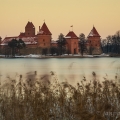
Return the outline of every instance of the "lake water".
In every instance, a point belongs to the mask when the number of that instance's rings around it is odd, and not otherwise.
[[[91,80],[92,78],[92,74],[93,70],[97,75],[97,79],[102,80],[107,74],[110,79],[114,79],[116,74],[120,74],[120,58],[114,58],[104,57],[102,58],[53,58],[43,59],[25,58],[16,58],[12,59],[12,58],[7,59],[3,58],[0,59],[0,80],[4,82],[8,77],[9,76],[13,78],[20,75],[21,73],[25,78],[28,73],[33,74],[35,70],[36,71],[38,76],[50,75],[51,70],[52,71],[56,74],[59,81],[67,81],[71,83],[80,82],[80,79],[81,81],[84,75],[88,80]]]

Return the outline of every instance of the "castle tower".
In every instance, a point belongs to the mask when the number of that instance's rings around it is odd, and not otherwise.
[[[89,47],[90,54],[101,54],[101,41],[100,37],[101,37],[94,26],[93,27],[89,34],[87,38],[88,38],[88,49]]]
[[[52,35],[45,22],[44,22],[41,28],[40,27],[39,25],[39,31],[37,35],[38,41],[37,39],[38,43],[38,47],[45,48],[49,48],[51,45],[51,40],[52,38],[51,37]]]
[[[27,37],[31,37],[35,36],[35,27],[32,22],[30,22],[28,21],[27,25],[25,27],[25,36]]]
[[[66,38],[67,46],[67,50],[72,54],[78,54],[78,38],[74,32],[72,31],[71,31],[64,37]]]

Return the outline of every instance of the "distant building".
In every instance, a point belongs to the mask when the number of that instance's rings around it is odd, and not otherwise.
[[[25,32],[20,33],[18,36],[10,37],[5,37],[3,41],[2,40],[1,45],[3,48],[9,44],[7,43],[13,39],[18,39],[16,40],[21,39],[25,42],[27,48],[33,48],[40,47],[39,41],[38,38],[39,35],[35,35],[35,28],[33,24],[33,23],[28,21],[27,25],[25,27]],[[44,34],[46,31],[46,29],[44,29],[45,27],[46,26],[47,28],[46,24],[45,23],[43,24],[43,30],[41,27],[42,31],[44,30]]]
[[[39,26],[39,31],[37,35],[37,46],[43,48],[50,48],[51,44],[52,34],[48,28],[45,22],[44,22],[41,28]]]
[[[66,46],[68,51],[70,52],[68,53],[74,54],[78,54],[78,39],[79,39],[73,31],[70,31],[65,37],[67,44]]]
[[[89,34],[87,38],[88,46],[89,50],[91,54],[101,54],[101,41],[100,37],[101,37],[94,26],[93,27]]]
[[[51,42],[51,46],[54,47],[58,47],[57,41],[52,40]]]
[[[28,37],[34,37],[35,35],[35,27],[32,22],[30,22],[28,21],[27,25],[25,27],[25,36]]]
[[[21,39],[25,42],[26,46],[26,48],[50,48],[51,46],[56,47],[58,47],[57,42],[58,41],[52,41],[52,34],[47,26],[45,22],[43,24],[41,28],[40,27],[39,25],[39,30],[37,34],[35,34],[35,27],[32,22],[29,22],[29,20],[25,27],[25,32],[21,32],[18,36],[10,37],[5,37],[2,42],[1,39],[2,39],[0,36],[0,44],[1,48],[6,48],[4,47],[8,46],[8,42],[12,40],[13,39]],[[100,36],[95,27],[93,25],[93,27],[89,34],[87,38],[87,43],[86,43],[88,50],[89,48],[90,53],[87,54],[101,54],[101,43]],[[71,54],[78,54],[79,52],[79,37],[77,37],[77,36],[73,31],[69,31],[67,35],[65,36],[66,42],[67,43],[66,46],[66,50]]]

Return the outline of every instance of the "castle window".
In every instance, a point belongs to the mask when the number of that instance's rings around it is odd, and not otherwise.
[[[45,47],[45,42],[44,45]]]
[[[91,41],[90,42],[91,44]]]
[[[43,43],[45,41],[43,38]]]
[[[96,45],[97,47],[97,44]]]
[[[29,33],[28,34],[29,36]]]

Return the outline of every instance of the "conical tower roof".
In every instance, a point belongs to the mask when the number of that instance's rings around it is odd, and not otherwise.
[[[92,36],[93,37],[101,37],[94,26],[93,27],[88,36],[88,37]]]
[[[76,34],[72,31],[71,31],[64,37],[67,38],[78,38]]]
[[[24,27],[33,27],[34,29],[34,27],[33,23],[28,21],[27,25]]]
[[[48,35],[52,35],[45,22],[44,22],[40,30],[40,33],[43,34]]]

